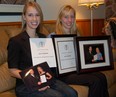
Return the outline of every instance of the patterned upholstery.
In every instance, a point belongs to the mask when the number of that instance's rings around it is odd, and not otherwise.
[[[104,33],[107,35],[110,35],[111,37],[111,46],[114,48],[116,48],[116,18],[111,18],[109,19],[107,20],[109,21],[106,21],[104,29]]]

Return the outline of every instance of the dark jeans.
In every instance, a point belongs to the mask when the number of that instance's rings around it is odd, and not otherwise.
[[[21,86],[16,88],[16,93],[17,97],[78,97],[77,94],[77,92],[73,89],[64,83],[58,80],[54,80],[53,84],[50,86],[51,87],[43,91],[38,91],[32,92],[30,93],[24,85]]]
[[[107,81],[105,75],[99,72],[97,72],[95,73],[81,74],[79,75],[75,73],[73,74],[71,74],[61,78],[61,80],[68,84],[72,84],[79,85],[88,86],[89,88],[89,93],[88,97],[109,97],[108,89],[107,85]]]

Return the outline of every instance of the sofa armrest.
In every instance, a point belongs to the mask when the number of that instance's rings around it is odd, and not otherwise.
[[[116,62],[114,62],[114,69],[111,70],[101,71],[104,75],[105,74],[107,80],[108,86],[109,89],[116,81]]]

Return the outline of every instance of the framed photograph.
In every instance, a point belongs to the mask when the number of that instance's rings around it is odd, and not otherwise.
[[[0,0],[0,14],[1,16],[8,15],[21,15],[23,10],[24,4],[28,1],[37,1],[35,0]]]
[[[76,37],[75,39],[76,43],[75,41],[76,44],[78,60],[77,68],[77,72],[79,73],[92,72],[105,70],[112,69],[114,68],[113,59],[112,51],[111,48],[110,43],[111,41],[110,36],[94,36],[90,37]]]
[[[74,37],[77,35],[74,34],[70,35],[54,35],[50,36],[52,37],[55,50],[56,55],[57,67],[57,76],[61,76],[65,75],[69,73],[76,72],[76,63],[77,65],[76,61],[77,63],[76,58],[77,60],[75,53],[75,52]]]
[[[38,91],[38,90],[47,86],[47,87],[52,84],[53,75],[47,62],[43,62],[39,64],[37,64],[34,66],[32,66],[28,68],[23,70],[19,73],[21,77],[24,82],[25,85],[29,91],[36,91],[34,90]]]

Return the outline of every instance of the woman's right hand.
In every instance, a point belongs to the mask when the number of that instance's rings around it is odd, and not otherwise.
[[[13,69],[9,69],[11,76],[17,78],[21,79],[21,77],[19,73],[20,71],[21,73],[21,70],[14,68]]]

